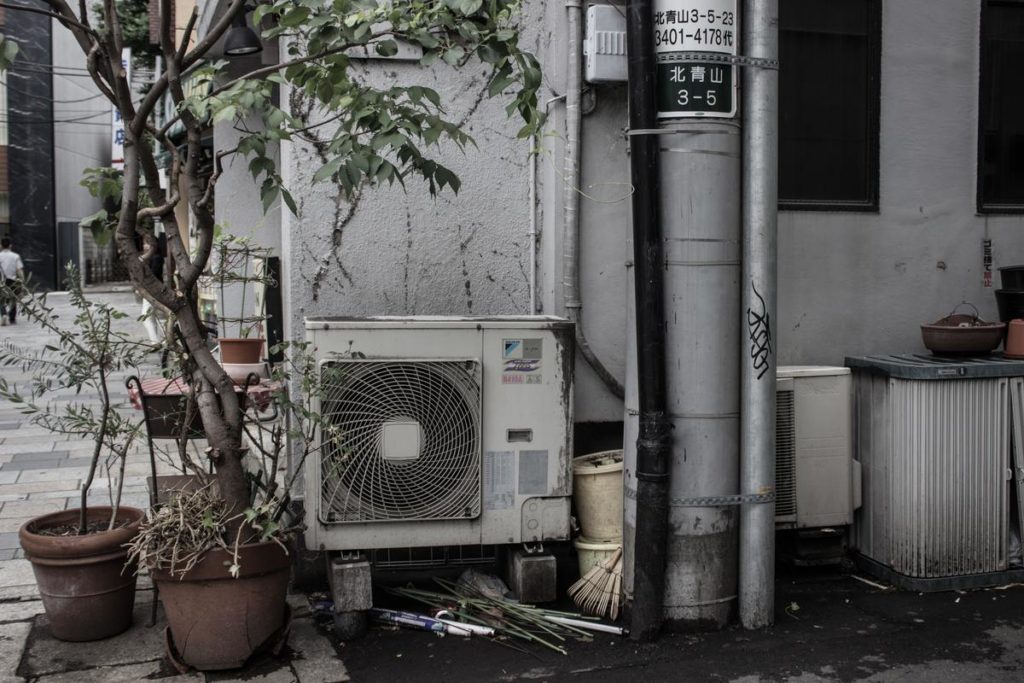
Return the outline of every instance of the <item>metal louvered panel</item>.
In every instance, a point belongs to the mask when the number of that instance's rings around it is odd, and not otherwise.
[[[478,361],[379,361],[343,360],[324,365],[326,391],[320,407],[324,422],[333,433],[326,436],[321,455],[321,509],[327,512],[327,522],[349,522],[466,519],[479,517],[481,509],[480,367]]]
[[[794,402],[794,392],[790,390],[778,390],[777,395],[776,446],[776,492],[775,513],[777,522],[795,521],[796,513],[796,432]]]
[[[1009,451],[1008,379],[907,380],[857,374],[857,396],[859,456],[864,468],[864,506],[857,530],[858,548],[863,554],[909,577],[931,578],[992,572],[1007,569],[1008,506],[1006,477]]]

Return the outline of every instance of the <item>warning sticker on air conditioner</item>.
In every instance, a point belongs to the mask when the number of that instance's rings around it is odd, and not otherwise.
[[[543,339],[502,339],[502,353],[503,367],[502,384],[542,384],[543,378]]]
[[[483,464],[483,476],[484,510],[502,510],[512,508],[515,500],[515,455],[513,451],[488,451],[484,453]]]

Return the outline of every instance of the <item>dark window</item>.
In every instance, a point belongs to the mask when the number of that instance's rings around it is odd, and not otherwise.
[[[880,0],[781,0],[779,4],[780,20],[780,97],[779,194],[780,209],[824,209],[875,210],[878,205],[878,132],[880,64]]]
[[[1007,0],[986,0],[983,5],[981,33],[981,62],[979,98],[978,210],[985,212],[1024,212],[1024,67],[1024,2]]]

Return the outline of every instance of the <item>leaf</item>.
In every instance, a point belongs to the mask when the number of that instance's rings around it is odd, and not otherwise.
[[[314,175],[312,179],[314,183],[318,183],[328,179],[336,173],[340,167],[342,161],[338,158],[335,158],[323,165]]]
[[[293,215],[298,216],[298,211],[296,203],[294,199],[289,191],[281,187],[281,193],[282,199]]]
[[[307,20],[310,14],[310,8],[299,5],[282,15],[279,22],[281,26],[288,28],[294,28],[299,26]]]
[[[445,52],[443,56],[444,61],[450,65],[453,66],[457,65],[460,60],[464,57],[465,53],[464,49],[459,46],[455,46]]]
[[[0,34],[0,72],[8,70],[12,64],[19,51],[19,45],[8,37]]]
[[[278,197],[280,192],[280,187],[268,180],[261,189],[261,199],[264,213],[267,213]]]
[[[503,76],[499,74],[494,77],[488,87],[488,93],[490,97],[494,97],[503,92],[507,87],[515,82],[515,78],[510,75],[505,75]]]
[[[398,50],[397,42],[389,39],[380,41],[375,44],[375,47],[377,54],[383,57],[391,57],[397,54]]]
[[[214,122],[218,122],[229,121],[234,119],[238,111],[236,105],[228,105],[216,111],[214,115]]]

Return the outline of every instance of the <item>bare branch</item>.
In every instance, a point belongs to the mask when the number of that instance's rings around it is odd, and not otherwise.
[[[43,15],[59,21],[69,28],[77,28],[95,37],[98,35],[92,28],[78,21],[68,9],[70,16],[57,11],[52,11],[27,5],[15,5],[4,2],[0,2],[0,8],[8,9]],[[60,0],[47,0],[52,5],[56,5]],[[61,2],[59,4],[65,4]]]

